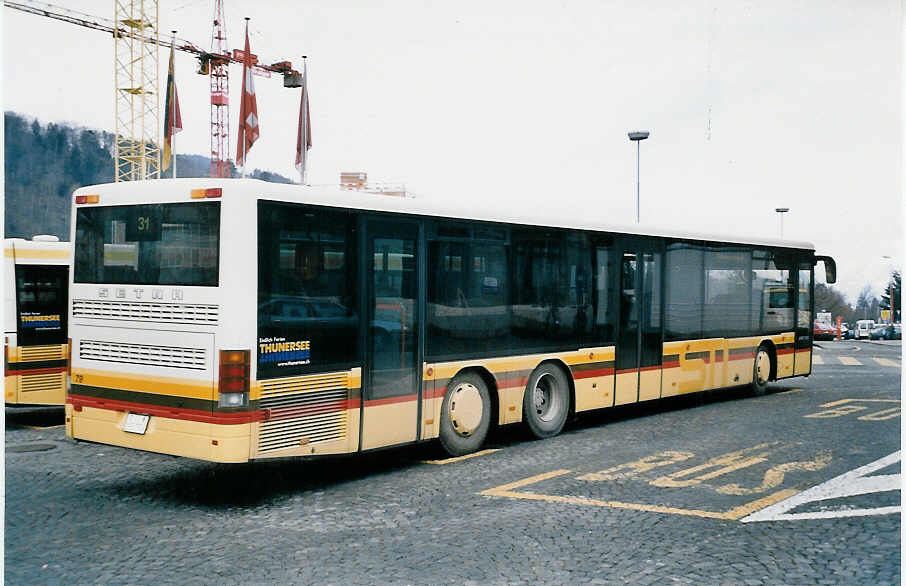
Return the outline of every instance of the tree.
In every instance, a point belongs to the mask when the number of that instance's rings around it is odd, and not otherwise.
[[[899,271],[894,270],[891,275],[889,282],[884,292],[882,292],[882,298],[880,302],[880,309],[890,310],[891,292],[893,296],[894,315],[892,321],[896,322],[900,320],[902,306],[901,287],[901,275]]]
[[[831,286],[820,283],[815,284],[815,307],[816,311],[826,311],[831,313],[834,318],[841,317],[843,321],[848,322],[853,321],[855,313],[853,309],[846,300],[844,295]]]
[[[859,294],[855,309],[855,319],[873,319],[876,315],[880,301],[872,294],[872,289],[871,285],[866,285]]]

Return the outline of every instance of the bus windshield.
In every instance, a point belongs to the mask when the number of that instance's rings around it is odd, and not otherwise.
[[[77,210],[74,264],[74,282],[79,283],[95,283],[216,286],[218,282],[220,202],[188,202],[180,203],[82,208]]]

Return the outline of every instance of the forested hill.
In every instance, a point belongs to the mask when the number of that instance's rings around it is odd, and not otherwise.
[[[113,169],[114,137],[112,133],[53,123],[42,125],[37,121],[12,112],[5,112],[4,148],[5,164],[5,236],[30,238],[36,234],[52,234],[69,241],[70,211],[70,199],[74,190],[81,186],[114,181]],[[210,169],[209,158],[198,155],[177,155],[177,168],[180,177],[208,177]],[[288,178],[270,172],[255,170],[249,176],[273,182],[290,183]],[[232,176],[239,176],[233,167]]]

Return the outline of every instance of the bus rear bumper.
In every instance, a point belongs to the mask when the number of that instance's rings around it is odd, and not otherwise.
[[[124,430],[128,412],[83,406],[76,411],[72,404],[66,404],[66,435],[74,439],[88,441],[165,454],[174,455],[221,463],[242,463],[250,461],[251,423],[219,424],[151,416],[144,434],[132,433]]]

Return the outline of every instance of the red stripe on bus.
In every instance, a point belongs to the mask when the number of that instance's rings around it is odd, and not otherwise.
[[[397,403],[408,402],[417,400],[418,394],[411,394],[409,395],[399,396],[368,400],[365,401],[365,408],[369,407],[378,406]]]
[[[793,353],[798,351],[791,348],[787,348],[789,349],[777,349],[776,351],[777,355],[784,355]]]
[[[613,368],[602,368],[604,369],[599,369],[573,372],[574,379],[580,379],[604,376],[613,375],[615,371]]]
[[[115,411],[130,412],[168,418],[216,424],[241,424],[266,420],[266,411],[260,411],[229,413],[210,412],[178,408],[150,406],[146,404],[76,395],[69,395],[66,402],[76,407],[89,407]]]
[[[439,389],[425,389],[422,396],[423,400],[431,399],[440,398],[444,397],[446,390],[446,386]]]
[[[671,368],[678,368],[681,364],[677,361],[673,362],[673,361],[669,362],[665,362],[661,365],[664,369]]]
[[[730,355],[730,360],[738,360],[752,358],[756,357],[754,352],[750,352],[748,353],[739,353]]]
[[[61,366],[57,367],[31,369],[13,370],[5,369],[5,376],[33,375],[58,373],[67,371],[67,366]]]

